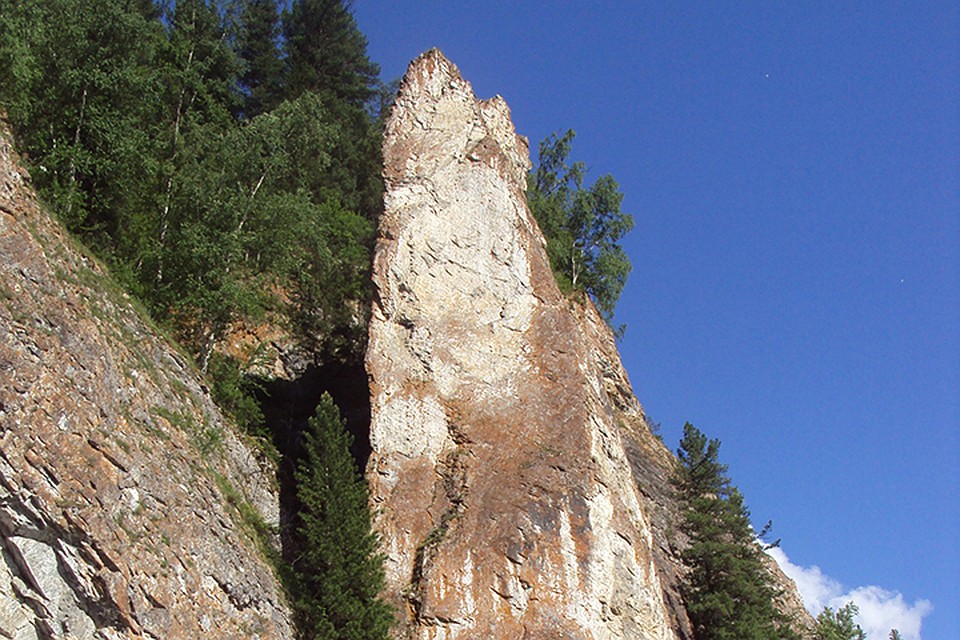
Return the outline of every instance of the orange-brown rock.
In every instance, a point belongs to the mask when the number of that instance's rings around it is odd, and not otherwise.
[[[400,638],[676,638],[680,623],[665,603],[651,521],[625,451],[624,435],[635,432],[632,446],[667,469],[672,463],[668,452],[650,435],[619,362],[611,334],[590,304],[574,304],[558,290],[547,260],[542,235],[527,209],[523,190],[529,163],[527,142],[515,133],[504,100],[478,101],[453,64],[434,49],[409,67],[387,126],[384,147],[386,195],[374,265],[375,300],[367,358],[372,400],[371,457],[367,472],[387,559],[388,596],[401,612]]]
[[[96,261],[77,247],[39,205],[13,149],[7,125],[0,123],[0,499],[0,637],[22,640],[38,638],[292,638],[290,615],[274,575],[243,526],[236,507],[248,500],[269,522],[277,519],[277,499],[271,473],[232,431],[202,388],[196,369],[151,327],[128,297],[117,289]]]

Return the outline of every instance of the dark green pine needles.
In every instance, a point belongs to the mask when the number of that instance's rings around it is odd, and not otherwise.
[[[678,452],[680,464],[674,483],[683,509],[684,529],[689,537],[689,545],[681,555],[690,572],[681,588],[696,640],[768,640],[799,637],[791,629],[788,618],[776,608],[775,601],[779,592],[770,573],[764,565],[762,548],[758,543],[742,495],[726,475],[727,467],[718,461],[719,440],[711,440],[688,422]]]
[[[390,607],[377,597],[384,584],[384,572],[376,534],[372,531],[366,483],[358,473],[349,449],[351,438],[331,397],[324,394],[304,438],[305,453],[297,469],[297,495],[302,504],[298,532],[303,551],[293,564],[299,627],[305,637],[320,640],[367,640],[386,639],[394,617]]]
[[[861,627],[855,622],[855,618],[858,613],[858,608],[852,601],[835,611],[829,607],[819,614],[816,621],[815,640],[865,640],[866,636]],[[892,629],[889,636],[889,640],[901,640],[899,630]]]

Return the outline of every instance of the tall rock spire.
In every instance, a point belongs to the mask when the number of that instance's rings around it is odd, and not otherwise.
[[[479,102],[455,66],[434,49],[410,64],[387,127],[384,148],[386,195],[374,265],[375,299],[366,364],[371,383],[373,452],[367,472],[387,563],[388,596],[397,607],[403,624],[397,636],[424,639],[457,638],[675,638],[656,567],[652,531],[622,443],[623,398],[610,392],[611,377],[623,374],[611,336],[593,308],[571,303],[558,289],[549,266],[542,235],[527,208],[524,193],[529,160],[526,140],[516,134],[502,98]]]

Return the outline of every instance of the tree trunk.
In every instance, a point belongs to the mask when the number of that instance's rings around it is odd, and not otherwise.
[[[177,155],[177,149],[187,90],[185,86],[180,92],[175,113],[173,132],[170,157],[171,167],[164,194],[164,203],[161,209],[159,224],[157,269],[155,277],[155,282],[158,287],[163,281],[164,251],[169,222],[169,213],[171,204],[175,170],[175,162]],[[191,46],[184,71],[189,71],[192,65],[195,48]]]
[[[74,154],[79,146],[82,128],[84,121],[88,90],[85,85],[82,93],[78,121],[75,129],[73,141],[73,152],[71,155],[68,180],[69,186],[66,210],[66,219],[71,221],[72,215],[73,203],[76,190],[76,177],[77,169],[75,156]]]

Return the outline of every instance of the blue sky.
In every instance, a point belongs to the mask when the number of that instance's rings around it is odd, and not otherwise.
[[[441,47],[483,98],[501,93],[510,105],[517,129],[535,145],[552,131],[576,130],[573,156],[589,165],[588,180],[610,172],[619,182],[637,226],[624,242],[635,266],[616,315],[629,328],[620,348],[636,393],[674,449],[685,420],[722,441],[721,453],[759,524],[771,518],[793,572],[812,602],[835,605],[856,596],[871,638],[886,638],[885,625],[897,623],[906,637],[934,640],[960,640],[960,194],[960,6],[955,2],[743,2],[734,3],[355,1],[353,11],[386,80],[400,76],[410,60],[429,47]]]

